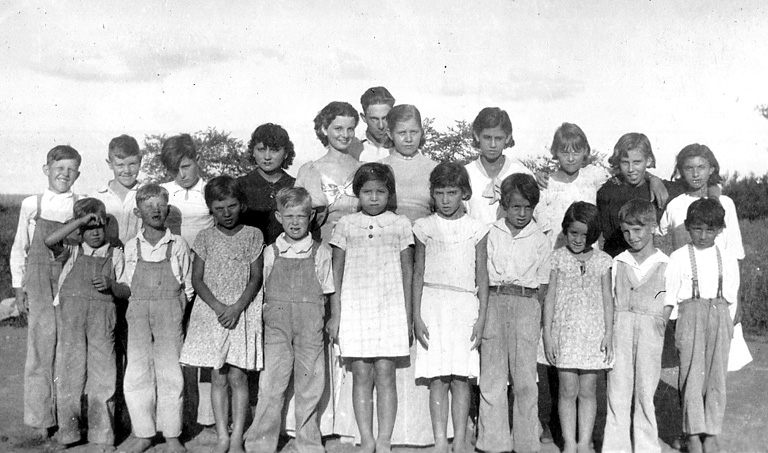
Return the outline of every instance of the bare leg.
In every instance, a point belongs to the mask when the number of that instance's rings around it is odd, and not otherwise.
[[[232,368],[225,364],[221,369],[212,369],[211,374],[211,401],[215,422],[218,440],[214,452],[217,453],[226,453],[229,448],[230,438],[228,430],[229,408],[228,385],[228,376]]]
[[[596,414],[596,389],[597,371],[579,371],[578,416],[578,429],[579,433],[577,446],[578,452],[587,452],[591,451],[591,442]]]
[[[463,453],[466,449],[466,434],[470,403],[470,385],[465,377],[452,376],[450,385],[452,400],[452,404],[451,408],[454,431],[454,436],[452,448],[454,453]]]
[[[576,417],[577,413],[576,402],[579,391],[579,378],[577,370],[571,369],[558,369],[559,385],[559,393],[558,410],[564,443],[563,451],[571,453],[576,451]]]
[[[230,365],[230,371],[228,375],[228,379],[229,385],[232,391],[232,411],[233,423],[229,446],[229,452],[234,453],[244,453],[244,441],[243,437],[246,419],[249,407],[249,391],[246,372],[239,368]]]
[[[449,447],[447,437],[448,407],[448,392],[450,384],[449,377],[445,376],[434,378],[430,383],[430,396],[429,400],[431,421],[435,440],[435,445],[434,449],[435,453],[448,453]]]
[[[175,438],[165,438],[167,446],[165,451],[169,453],[184,453],[187,451],[184,446],[180,443],[179,439],[174,437]]]
[[[374,366],[375,370],[374,377],[377,395],[377,405],[378,433],[376,439],[376,451],[379,453],[387,453],[391,451],[391,440],[396,418],[398,404],[395,371],[396,368],[393,360],[389,358],[380,358],[375,361]]]
[[[374,383],[373,372],[373,363],[369,360],[359,358],[352,361],[353,387],[353,407],[356,421],[361,437],[361,451],[364,453],[371,453],[375,451],[375,442],[372,431],[373,403],[373,387]]]

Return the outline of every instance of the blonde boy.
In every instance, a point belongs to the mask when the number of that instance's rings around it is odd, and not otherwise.
[[[61,145],[55,147],[48,152],[43,171],[48,179],[48,188],[42,194],[26,198],[22,202],[17,230],[10,256],[12,283],[16,296],[16,304],[21,312],[29,311],[27,350],[24,380],[24,423],[34,428],[37,436],[48,437],[50,428],[56,426],[54,387],[54,367],[57,325],[53,302],[64,257],[54,257],[51,251],[44,245],[44,238],[51,232],[71,219],[73,214],[73,205],[77,198],[71,191],[72,186],[78,178],[81,155],[71,146]]]

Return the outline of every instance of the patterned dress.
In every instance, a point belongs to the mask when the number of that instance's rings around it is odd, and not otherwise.
[[[588,260],[583,263],[575,258],[565,246],[553,251],[552,260],[552,269],[557,272],[556,298],[551,332],[553,340],[559,351],[556,363],[551,364],[559,368],[589,369],[594,370],[611,368],[610,364],[603,363],[604,353],[600,351],[600,346],[605,330],[602,288],[602,277],[612,267],[612,259],[608,254],[596,249]]]
[[[409,355],[409,342],[400,256],[401,252],[414,244],[410,221],[405,217],[386,211],[378,216],[370,216],[361,212],[341,218],[334,229],[330,244],[345,251],[344,277],[341,288],[341,308],[339,334],[339,345],[342,357],[396,357]]]
[[[202,300],[197,300],[193,306],[187,335],[182,351],[180,362],[194,366],[220,368],[226,363],[246,370],[257,370],[263,367],[262,346],[262,291],[257,296],[242,313],[234,329],[226,329],[221,326],[214,311]],[[250,265],[261,255],[263,247],[263,235],[258,229],[244,225],[242,229],[233,236],[227,236],[215,227],[207,228],[199,233],[192,249],[205,263],[204,281],[216,298],[224,304],[233,305],[242,294],[250,277]]]

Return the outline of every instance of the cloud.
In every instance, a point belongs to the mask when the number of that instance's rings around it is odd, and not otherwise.
[[[567,99],[577,96],[585,91],[585,84],[582,80],[556,73],[549,73],[541,71],[513,69],[507,72],[506,77],[500,77],[496,74],[470,74],[461,78],[452,76],[442,77],[439,86],[439,94],[449,97],[458,97],[470,95],[500,100],[520,102],[525,101],[550,101]]]

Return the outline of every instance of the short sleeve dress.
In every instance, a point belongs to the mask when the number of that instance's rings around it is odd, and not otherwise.
[[[429,331],[428,350],[418,343],[415,374],[416,378],[431,378],[439,376],[454,375],[472,378],[479,376],[479,355],[477,350],[472,351],[470,338],[478,315],[479,306],[475,275],[476,246],[489,231],[488,225],[467,215],[455,220],[445,219],[436,214],[415,221],[413,233],[425,246],[425,260],[424,283],[421,302],[421,316]]]
[[[262,291],[257,296],[243,312],[234,329],[226,329],[221,326],[214,311],[203,300],[197,300],[192,309],[187,335],[179,362],[194,366],[220,368],[226,363],[246,370],[257,370],[263,368],[262,343]],[[242,294],[250,277],[250,264],[260,256],[264,247],[262,234],[258,229],[246,225],[233,236],[227,236],[215,227],[207,228],[199,233],[192,249],[205,263],[204,281],[216,298],[224,304],[233,305]]]
[[[591,258],[584,262],[578,261],[565,246],[553,251],[552,260],[552,268],[557,274],[556,298],[551,331],[553,340],[559,351],[557,362],[552,364],[559,368],[570,368],[594,370],[611,368],[611,364],[604,363],[604,353],[599,350],[605,329],[602,287],[601,277],[611,268],[612,258],[604,252],[595,249]]]
[[[388,211],[373,217],[360,212],[340,218],[334,229],[330,244],[345,251],[344,275],[341,288],[341,308],[339,334],[339,345],[342,357],[396,357],[409,355],[409,341],[400,256],[401,252],[414,244],[410,221],[405,217]]]

